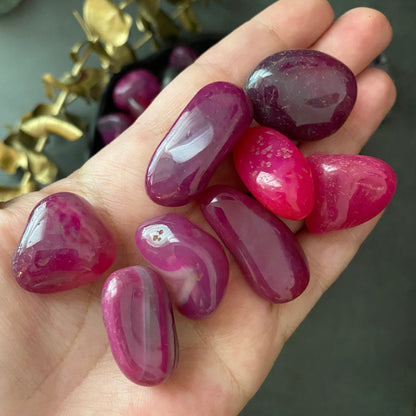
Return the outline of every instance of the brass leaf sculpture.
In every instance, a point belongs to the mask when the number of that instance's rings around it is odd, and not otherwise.
[[[84,0],[83,17],[77,12],[73,13],[85,33],[86,39],[77,43],[71,48],[70,56],[74,64],[73,68],[61,78],[57,78],[50,74],[45,74],[42,79],[45,87],[45,94],[50,102],[37,104],[33,110],[23,115],[15,130],[0,142],[0,169],[7,174],[20,176],[20,183],[18,187],[9,187],[0,185],[0,202],[9,200],[23,194],[37,190],[42,186],[52,183],[56,178],[58,167],[43,152],[49,137],[55,135],[70,141],[75,141],[84,136],[87,129],[87,121],[68,112],[67,107],[74,101],[80,98],[90,102],[99,100],[112,74],[119,72],[123,66],[136,60],[134,52],[150,40],[156,47],[160,47],[166,40],[180,36],[182,29],[193,32],[201,30],[191,6],[198,0],[164,0],[176,9],[170,15],[162,9],[163,0],[124,0],[117,4],[109,0]],[[129,43],[134,20],[142,36],[134,46]],[[101,68],[86,67],[87,59],[93,54],[98,55]],[[135,11],[125,11],[131,7],[135,7]]]

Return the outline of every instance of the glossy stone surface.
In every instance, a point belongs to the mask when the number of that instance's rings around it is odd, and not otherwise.
[[[357,87],[354,75],[348,67],[334,58],[321,52],[310,50],[287,50],[272,55],[265,59],[255,68],[247,79],[245,89],[253,103],[254,117],[259,124],[273,128],[282,133],[292,140],[308,141],[321,139],[330,135],[340,128],[347,118],[355,103],[357,92]]]
[[[156,150],[149,164],[146,175],[146,189],[149,196],[156,203],[167,206],[180,206],[189,203],[203,191],[217,167],[249,126],[252,120],[252,107],[243,90],[232,84],[225,82],[214,82],[202,88],[187,105]]]
[[[124,113],[118,112],[108,114],[101,117],[97,120],[96,127],[105,145],[109,144],[112,141],[128,128],[134,121],[134,117]]]
[[[117,82],[113,90],[113,102],[121,110],[129,111],[133,116],[138,117],[150,104],[160,91],[160,83],[157,77],[149,71],[144,69],[137,69],[129,72]]]
[[[288,219],[295,220],[303,219],[311,212],[314,202],[314,185],[309,165],[300,151],[287,137],[273,129],[265,127],[255,127],[247,130],[243,137],[238,142],[234,149],[234,164],[241,179],[256,199],[263,205],[275,214]]]
[[[84,199],[77,195],[67,192],[62,192],[48,196],[37,204],[30,216],[22,237],[12,260],[12,271],[19,285],[28,291],[40,293],[51,293],[75,288],[88,283],[100,277],[112,264],[115,259],[117,251],[117,246],[111,234],[96,213],[93,207]]]
[[[146,267],[134,266],[118,270],[110,275],[105,283],[102,293],[102,309],[103,317],[114,359],[123,373],[133,382],[145,386],[152,386],[162,383],[171,375],[176,366],[178,358],[178,348],[176,332],[172,308],[166,288],[157,273]]]
[[[309,281],[309,272],[306,258],[295,236],[283,222],[252,198],[232,188],[224,186],[215,186],[208,189],[201,198],[201,208],[204,216],[234,257],[243,274],[254,291],[263,298],[271,302],[280,303],[291,301],[300,295],[305,289]]]
[[[193,49],[187,46],[181,45],[183,46],[178,46],[173,49],[169,57],[169,66],[175,67],[183,69],[190,65],[197,59],[198,55]]]
[[[156,269],[163,278],[168,287],[174,303],[182,314],[192,319],[202,319],[211,314],[217,307],[223,297],[228,280],[229,270],[227,257],[220,243],[213,237],[182,216],[174,213],[170,213],[165,215],[148,220],[139,226],[136,233],[136,244],[143,257]]]
[[[377,215],[388,205],[395,191],[396,185],[396,179],[393,169],[383,161],[370,156],[358,155],[337,155],[315,154],[307,158],[311,167],[315,185],[315,205],[311,213],[306,219],[306,224],[309,230],[314,233],[322,233],[356,226],[365,222]]]

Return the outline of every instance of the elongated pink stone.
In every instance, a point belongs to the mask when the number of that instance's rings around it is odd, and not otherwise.
[[[20,242],[12,260],[12,271],[19,285],[28,291],[40,293],[51,293],[75,288],[97,279],[111,266],[116,257],[117,247],[114,239],[91,205],[84,199],[77,195],[67,192],[63,192],[50,195],[38,203],[31,214]]]
[[[139,226],[136,233],[136,244],[143,257],[156,269],[163,278],[168,287],[174,302],[182,314],[192,319],[202,319],[211,314],[218,306],[224,294],[228,280],[229,269],[227,257],[220,243],[213,237],[182,216],[174,213],[170,213],[165,215],[148,220]]]
[[[146,267],[134,266],[118,270],[110,275],[104,286],[102,294],[102,309],[103,317],[114,359],[123,373],[133,382],[145,386],[152,386],[162,383],[172,374],[178,359],[178,348],[176,332],[172,308],[166,288],[157,273]]]
[[[232,188],[224,186],[215,186],[208,189],[201,198],[201,208],[204,216],[234,257],[243,274],[254,291],[263,298],[274,303],[282,303],[290,301],[299,296],[305,289],[309,281],[309,272],[306,258],[295,236],[285,224],[260,204],[252,198]]]
[[[379,214],[389,203],[395,191],[396,185],[396,179],[393,169],[383,161],[370,156],[358,155],[339,155],[315,154],[307,158],[311,167],[315,185],[315,205],[311,213],[306,219],[306,224],[309,230],[314,233],[324,233],[356,226],[365,222]]]
[[[315,50],[300,50],[284,50],[268,57],[258,64],[247,79],[245,89],[253,103],[254,117],[259,124],[273,128],[282,133],[290,139],[305,141],[318,140],[330,135],[340,128],[351,112],[357,96],[357,88],[355,76],[346,65],[331,56]]]
[[[156,203],[166,206],[179,206],[187,204],[197,197],[207,185],[212,175],[220,163],[229,152],[250,124],[252,120],[252,107],[243,90],[232,84],[225,82],[215,82],[202,88],[194,97],[185,108],[156,150],[149,164],[146,175],[146,189],[149,196]]]
[[[234,149],[234,164],[241,179],[256,199],[272,212],[284,218],[295,220],[303,219],[311,212],[314,202],[314,185],[311,170],[305,158],[297,147],[287,137],[273,129],[265,127],[256,127],[248,129]]]
[[[134,122],[134,118],[130,115],[119,112],[117,113],[113,113],[107,114],[103,116],[98,119],[96,125],[97,129],[100,134],[104,144],[108,144],[112,141],[122,133]]]

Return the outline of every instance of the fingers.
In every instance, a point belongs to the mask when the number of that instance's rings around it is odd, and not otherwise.
[[[374,227],[381,216],[381,213],[378,216],[367,222],[359,226],[339,231],[317,235],[312,234],[305,230],[297,234],[300,242],[308,259],[311,279],[307,288],[301,296],[290,303],[279,305],[279,310],[280,314],[278,318],[285,336],[285,340],[291,335],[323,294],[338,277],[347,266],[354,256],[362,243]]]

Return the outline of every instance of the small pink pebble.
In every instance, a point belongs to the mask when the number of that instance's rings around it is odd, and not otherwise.
[[[117,251],[117,247],[114,239],[102,221],[97,215],[92,205],[79,196],[68,192],[63,192],[50,195],[38,203],[31,214],[20,242],[12,260],[12,271],[19,285],[28,291],[40,293],[49,293],[62,291],[75,288],[89,283],[98,278],[111,266],[115,259]]]
[[[324,233],[356,226],[369,220],[381,212],[389,203],[396,189],[396,177],[392,168],[383,161],[370,156],[356,155],[339,155],[315,154],[307,158],[311,167],[315,185],[315,205],[311,213],[306,219],[306,225],[311,233]]]
[[[246,131],[245,135],[239,141],[234,149],[234,161],[237,172],[244,183],[256,199],[264,206],[275,214],[287,219],[296,220],[303,219],[311,212],[314,202],[314,187],[311,170],[306,160],[298,148],[284,135],[271,128],[265,127],[255,127]]]

